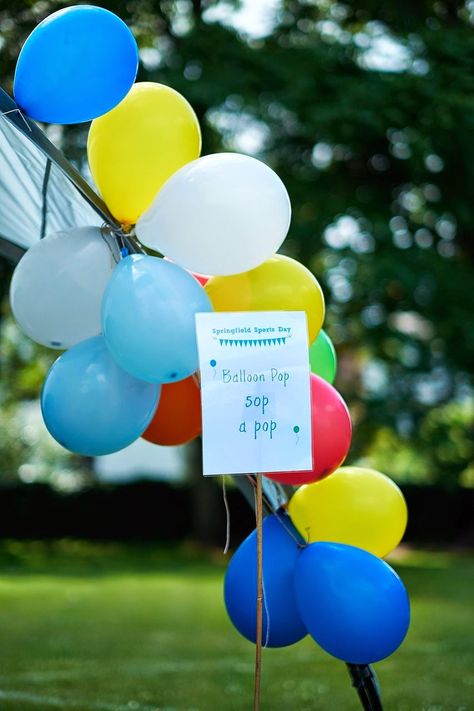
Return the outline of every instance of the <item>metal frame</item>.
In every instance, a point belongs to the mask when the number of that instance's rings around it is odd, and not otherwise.
[[[40,149],[47,159],[43,184],[43,225],[45,221],[47,186],[51,163],[55,164],[74,186],[82,196],[131,252],[145,252],[131,234],[124,232],[119,222],[112,216],[105,203],[96,193],[75,168],[71,165],[62,152],[53,145],[36,123],[24,115],[15,102],[4,90],[0,88],[0,112],[25,136]],[[375,673],[370,665],[347,664],[352,683],[358,693],[364,711],[383,711],[378,682]],[[284,507],[287,502],[287,498],[281,486],[264,477],[263,482],[263,503],[267,513],[278,513],[288,518],[288,526],[293,528],[294,534],[299,535],[293,527]],[[238,487],[253,508],[255,501],[256,477],[252,475],[234,477]],[[27,250],[0,236],[0,254],[16,264]]]
[[[7,239],[1,236],[0,237],[0,255],[6,258],[10,262],[16,265],[21,258],[25,252],[24,248],[11,242]]]

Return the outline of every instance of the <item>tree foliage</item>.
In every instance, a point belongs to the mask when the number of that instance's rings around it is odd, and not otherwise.
[[[474,344],[473,238],[474,208],[469,188],[474,184],[474,147],[471,139],[474,126],[474,2],[386,0],[383,4],[372,0],[291,0],[243,4],[247,13],[268,13],[266,26],[255,33],[255,22],[243,25],[242,3],[181,0],[101,2],[128,22],[139,40],[141,59],[139,79],[168,83],[188,97],[203,126],[204,152],[238,150],[259,156],[277,170],[288,188],[293,206],[293,221],[284,251],[306,263],[321,281],[328,301],[327,327],[341,357],[338,387],[351,405],[356,427],[352,456],[379,460],[383,450],[385,471],[410,479],[410,464],[402,452],[430,451],[428,481],[458,481],[473,452],[461,443],[445,413],[465,412],[465,400],[471,397]],[[0,30],[3,41],[0,62],[5,88],[10,89],[14,65],[21,43],[39,20],[65,4],[45,1],[29,2],[0,2]],[[61,132],[62,147],[73,161],[84,167],[87,125]],[[472,414],[462,420],[461,428],[474,428]],[[448,463],[443,451],[453,448]]]

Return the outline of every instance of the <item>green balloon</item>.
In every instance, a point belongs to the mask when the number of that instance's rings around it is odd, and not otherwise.
[[[321,377],[329,383],[333,383],[336,375],[337,363],[336,353],[332,342],[324,330],[321,330],[318,336],[309,349],[310,363],[312,372]]]

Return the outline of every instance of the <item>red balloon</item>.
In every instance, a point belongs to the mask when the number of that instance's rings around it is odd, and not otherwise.
[[[189,272],[203,287],[206,285],[210,278],[211,277],[206,275],[195,273],[189,270]],[[172,260],[166,256],[164,258],[165,260],[173,263],[173,260]]]
[[[191,273],[196,280],[204,287],[206,285],[210,278],[209,276],[204,275],[192,272]]]
[[[173,383],[162,385],[159,402],[151,423],[142,435],[144,439],[155,444],[164,445],[179,445],[187,443],[198,436],[202,431],[200,389],[194,375],[183,380]]]
[[[310,483],[324,478],[337,469],[344,461],[350,448],[352,432],[352,426],[349,411],[343,399],[333,386],[315,374],[311,374],[310,378],[311,400],[312,446],[312,470],[308,471],[268,473],[264,475],[283,484],[300,485]]]

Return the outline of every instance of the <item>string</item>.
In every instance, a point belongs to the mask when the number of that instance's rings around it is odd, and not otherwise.
[[[116,265],[120,260],[120,256],[117,256],[117,251],[113,248],[117,245],[114,239],[116,236],[113,232],[109,224],[104,222],[100,229],[101,235],[110,252],[112,258]]]
[[[262,579],[263,601],[266,618],[266,632],[265,639],[264,648],[268,647],[270,635],[270,618],[269,611],[268,607],[264,581],[263,570],[262,571]]]
[[[223,499],[225,507],[226,513],[226,540],[225,547],[223,553],[225,555],[227,554],[230,546],[230,511],[227,496],[226,486],[225,475],[222,475],[222,487]]]

